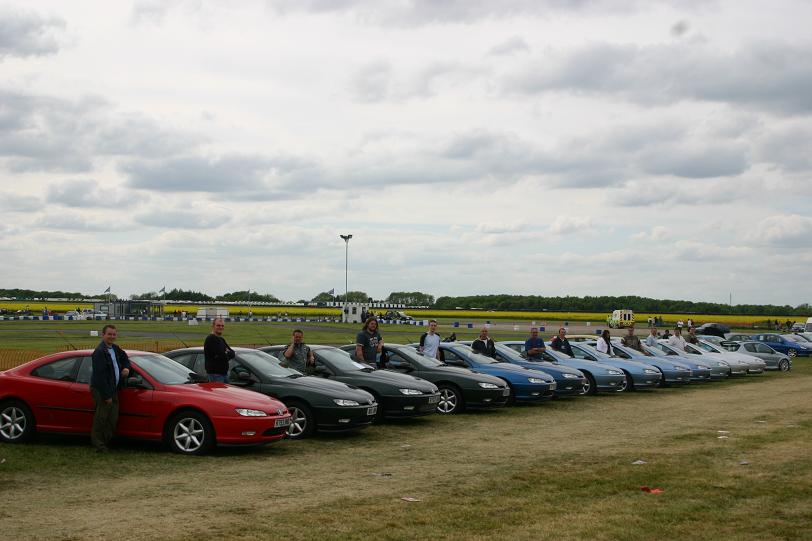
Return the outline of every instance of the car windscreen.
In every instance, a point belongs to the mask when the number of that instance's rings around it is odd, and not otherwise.
[[[131,357],[132,362],[160,383],[168,385],[175,385],[189,383],[191,371],[187,368],[167,357],[156,354],[144,354]]]
[[[302,374],[296,370],[281,366],[278,358],[260,350],[252,351],[245,351],[241,350],[237,352],[237,358],[246,364],[252,369],[265,376],[272,377],[286,377]]]
[[[478,364],[498,364],[498,360],[475,352],[469,346],[452,346],[450,349],[459,356],[463,358],[467,358]]]
[[[317,355],[331,364],[337,369],[343,371],[359,371],[364,370],[368,371],[372,370],[372,366],[354,361],[347,352],[339,349],[327,348],[321,348],[316,351]]]
[[[402,346],[387,346],[392,352],[410,360],[423,367],[428,368],[441,366],[445,363],[443,363],[434,358],[428,357],[421,354],[410,347]]]
[[[645,345],[643,345],[643,349],[648,352],[652,355],[660,357],[664,357],[668,355],[668,353],[667,353],[658,347],[657,346],[653,347]]]
[[[711,345],[700,341],[693,345],[698,347],[708,352],[719,353],[719,351]]]

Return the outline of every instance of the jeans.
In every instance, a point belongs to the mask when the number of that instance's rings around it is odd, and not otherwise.
[[[111,404],[107,404],[97,389],[91,387],[90,390],[95,405],[95,409],[91,433],[91,442],[94,448],[99,449],[106,449],[109,442],[113,436],[116,428],[119,412],[119,402],[117,394],[113,395]]]
[[[210,373],[207,375],[209,383],[210,382],[218,382],[228,384],[229,382],[228,375],[226,374],[214,374]]]

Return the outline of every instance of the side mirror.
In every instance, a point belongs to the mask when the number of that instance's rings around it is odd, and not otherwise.
[[[413,367],[408,363],[402,361],[396,360],[390,360],[388,364],[390,369],[399,370],[408,372],[413,371]]]
[[[321,365],[316,365],[314,368],[313,372],[315,375],[328,378],[331,374],[329,370],[325,367]]]
[[[126,387],[131,388],[150,388],[146,383],[141,375],[134,375],[127,378],[126,383]]]
[[[252,381],[252,376],[250,372],[244,371],[238,371],[237,373],[236,371],[237,379],[240,381],[244,382],[248,382]]]

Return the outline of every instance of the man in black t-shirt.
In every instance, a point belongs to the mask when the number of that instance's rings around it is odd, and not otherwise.
[[[204,348],[205,368],[210,382],[215,382],[228,383],[228,377],[229,361],[235,357],[235,351],[230,348],[225,340],[222,336],[224,328],[224,321],[220,318],[216,318],[212,323],[212,333],[208,335],[204,342]]]
[[[566,328],[560,328],[557,336],[552,340],[550,344],[553,349],[564,353],[571,357],[575,357],[574,356],[572,349],[566,336]]]
[[[471,346],[474,351],[489,357],[495,358],[496,354],[494,341],[488,336],[489,331],[487,327],[483,327],[480,332],[479,338],[473,341]]]
[[[374,318],[368,318],[365,323],[363,330],[357,334],[355,353],[356,359],[379,368],[384,368],[378,360],[378,356],[381,352],[383,347],[383,341],[381,336],[378,331],[378,321]]]

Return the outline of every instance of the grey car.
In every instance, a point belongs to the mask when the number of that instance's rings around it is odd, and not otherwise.
[[[729,344],[725,346],[728,351],[742,353],[760,358],[765,362],[767,370],[772,370],[789,371],[792,367],[792,360],[788,355],[778,352],[766,344],[754,341],[747,342],[737,342]]]
[[[658,368],[650,364],[603,353],[597,350],[595,341],[585,341],[576,343],[571,343],[571,347],[576,358],[597,362],[613,366],[623,371],[626,377],[628,384],[626,388],[627,391],[658,387],[661,381],[662,375]]]

